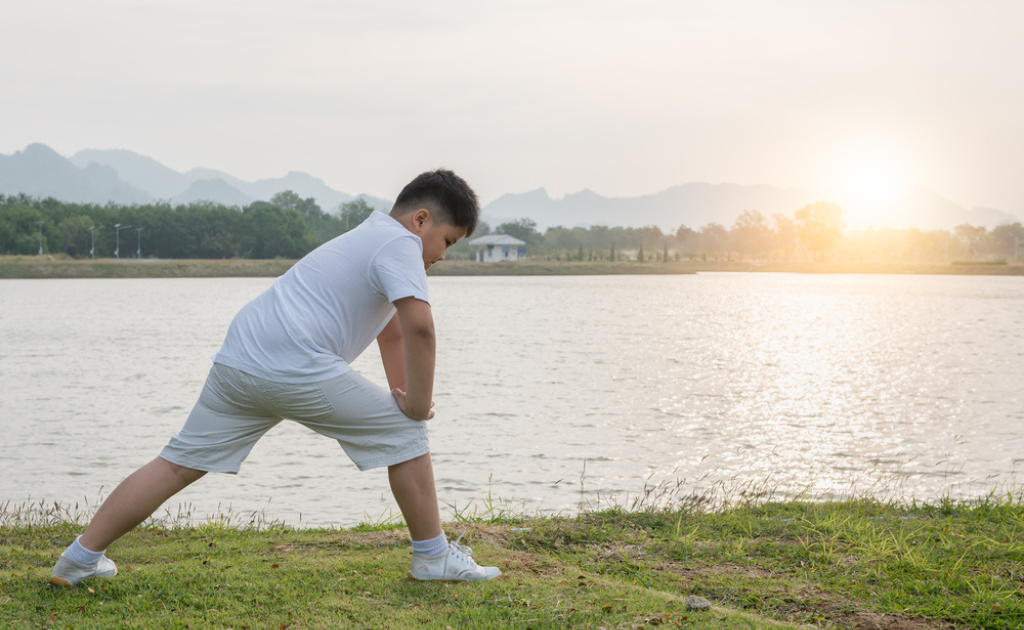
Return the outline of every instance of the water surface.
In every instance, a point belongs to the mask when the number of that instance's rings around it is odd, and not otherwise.
[[[973,497],[1011,480],[1024,459],[1024,325],[1024,281],[1008,277],[743,274],[702,274],[686,276],[438,277],[430,280],[438,333],[437,416],[430,425],[440,499],[459,508],[488,495],[523,502],[528,510],[573,511],[582,497],[591,504],[641,493],[645,483],[682,478],[703,488],[725,479],[732,486],[766,481],[777,490],[808,490],[817,496],[839,495],[856,487],[883,494],[894,489],[926,499],[945,493]],[[0,500],[91,501],[155,455],[186,418],[234,312],[271,283],[271,279],[0,280]],[[335,443],[289,423],[283,423],[259,442],[238,476],[210,475],[171,501],[168,510],[189,503],[197,513],[265,511],[269,517],[297,525],[354,524],[393,511],[384,471],[358,472]],[[372,347],[354,367],[384,385],[378,356]]]

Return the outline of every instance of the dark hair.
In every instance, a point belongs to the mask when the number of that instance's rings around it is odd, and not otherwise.
[[[476,194],[463,179],[450,170],[438,169],[420,174],[401,190],[391,212],[400,215],[426,207],[439,222],[466,228],[466,236],[471,235],[477,226],[479,213],[479,206]]]

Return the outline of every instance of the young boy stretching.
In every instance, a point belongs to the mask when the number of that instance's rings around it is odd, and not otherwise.
[[[468,548],[447,541],[441,526],[425,421],[433,417],[432,391],[435,361],[435,338],[425,270],[444,258],[445,250],[475,229],[479,211],[476,195],[464,180],[448,170],[421,173],[401,191],[390,214],[373,213],[361,225],[312,251],[236,314],[198,400],[181,431],[175,434],[159,456],[125,479],[103,503],[83,534],[63,552],[53,569],[50,582],[69,587],[90,578],[116,576],[117,568],[103,553],[115,541],[147,518],[165,501],[208,472],[236,473],[258,439],[284,418],[291,419],[337,441],[361,471],[386,466],[392,492],[408,526],[414,551],[409,575],[420,580],[489,580],[501,574],[497,568],[477,566]],[[391,392],[387,392],[353,371],[349,365],[376,337]]]

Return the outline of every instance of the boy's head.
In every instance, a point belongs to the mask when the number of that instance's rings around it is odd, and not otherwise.
[[[478,222],[479,208],[476,194],[464,180],[450,170],[439,169],[422,173],[404,187],[398,196],[390,214],[396,218],[422,208],[429,210],[435,222],[448,224],[463,228],[467,237],[472,234]]]
[[[424,247],[424,260],[425,268],[444,258],[445,250],[463,237],[472,234],[478,222],[479,208],[476,194],[462,178],[448,170],[440,169],[420,174],[401,191],[389,214],[422,239]]]

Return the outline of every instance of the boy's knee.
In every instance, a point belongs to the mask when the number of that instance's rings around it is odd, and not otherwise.
[[[179,465],[169,461],[163,460],[169,467],[172,474],[184,483],[189,484],[203,477],[208,472],[203,470],[194,469]]]
[[[395,464],[388,466],[388,470],[392,471],[404,469],[411,469],[431,466],[431,460],[430,453],[428,452],[411,459]]]

